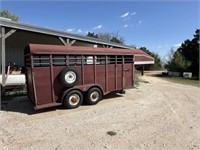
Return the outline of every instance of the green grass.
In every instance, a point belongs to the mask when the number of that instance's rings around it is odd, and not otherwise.
[[[144,74],[148,76],[152,76],[161,78],[170,82],[182,84],[186,85],[190,85],[198,87],[200,87],[200,81],[196,78],[191,78],[191,79],[180,77],[171,77],[166,75],[168,74],[163,74],[163,72],[168,72],[165,70],[161,71],[145,71],[145,72]]]
[[[134,83],[134,87],[138,87],[139,85],[140,80],[141,82],[140,78],[141,74],[139,73],[135,73]]]
[[[141,73],[140,72],[136,72],[135,74],[134,83],[134,87],[137,88],[138,87],[140,83],[149,83],[149,81],[142,80],[140,77],[141,77]]]
[[[161,76],[157,76],[159,77],[170,82],[183,84],[186,85],[190,85],[198,87],[200,87],[200,83],[199,80],[193,79],[188,79],[180,77],[173,77]]]
[[[140,71],[136,71],[134,81],[134,87],[137,88],[140,84],[141,82],[146,83],[148,81],[143,81],[140,77],[142,76]]]

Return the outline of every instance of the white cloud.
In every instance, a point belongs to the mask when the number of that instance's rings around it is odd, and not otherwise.
[[[127,12],[123,14],[119,17],[123,18],[124,21],[130,20],[135,14],[136,16],[136,12]]]
[[[73,28],[69,28],[65,31],[70,32],[80,34],[86,33],[87,35],[88,32],[80,28],[79,29]]]
[[[129,12],[127,12],[125,13],[119,17],[123,18],[127,17],[129,14]]]
[[[125,23],[124,28],[128,27],[127,23],[126,25]]]
[[[143,23],[140,19],[136,25],[139,26]]]
[[[74,32],[75,30],[75,28],[71,28],[67,29],[67,32]]]
[[[68,32],[70,32],[80,34],[87,34],[89,32],[94,32],[94,30],[98,30],[103,28],[103,25],[99,24],[101,25],[98,25],[90,29],[84,30],[86,29],[76,28],[69,28],[65,30]]]
[[[181,43],[178,43],[173,46],[175,47],[180,47],[181,45]]]
[[[167,44],[162,44],[164,45],[160,45],[156,46],[157,49],[161,49],[168,48],[170,46]]]
[[[99,26],[94,26],[96,27],[92,28],[93,30],[100,29],[104,26],[101,25],[97,25]]]
[[[136,12],[133,12],[129,15],[133,16],[136,15]]]
[[[82,33],[83,32],[82,29],[78,29],[77,31],[78,33]]]

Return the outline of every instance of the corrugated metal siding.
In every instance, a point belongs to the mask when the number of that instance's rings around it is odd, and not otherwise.
[[[59,39],[58,37],[54,36],[50,36],[48,35],[31,32],[19,30],[18,30],[6,39],[6,64],[7,66],[9,62],[15,62],[15,64],[20,66],[24,66],[24,49],[27,45],[31,43],[34,44],[42,44],[59,45],[63,45],[63,44]],[[94,45],[95,44],[80,41],[76,41],[73,45],[74,46],[89,46],[93,47]],[[11,30],[7,28],[6,31],[7,32]]]
[[[59,37],[50,36],[42,34],[39,34],[31,32],[21,31],[19,30],[6,39],[6,64],[7,66],[9,62],[15,62],[17,65],[24,66],[24,49],[29,43],[42,44],[62,45],[63,45],[61,41],[57,38]]]
[[[94,44],[80,41],[76,41],[73,45],[74,46],[81,46],[94,47]]]

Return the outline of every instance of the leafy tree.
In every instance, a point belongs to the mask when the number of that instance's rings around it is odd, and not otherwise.
[[[145,47],[140,47],[139,49],[144,51],[145,52],[150,55],[153,53],[151,52]]]
[[[87,36],[101,39],[102,40],[103,40],[116,43],[123,44],[124,44],[124,39],[123,38],[118,36],[118,33],[101,33],[97,34],[89,32],[88,32]]]
[[[2,17],[10,19],[13,21],[19,21],[19,17],[13,14],[7,10],[0,10],[0,17]]]
[[[88,32],[87,36],[95,38],[100,38],[97,36],[99,35],[92,32]]]
[[[188,68],[191,64],[191,62],[186,59],[179,51],[173,52],[175,51],[171,50],[169,57],[170,58],[168,62],[166,63],[165,68],[169,70],[167,71],[173,71],[182,72],[187,71]]]
[[[194,76],[199,76],[199,29],[197,29],[195,33],[194,38],[191,40],[188,39],[183,42],[185,43],[181,43],[183,44],[176,50],[179,52],[185,57],[185,59],[191,62],[191,64],[187,69],[187,71],[191,71],[192,72]]]
[[[111,37],[113,38],[109,41],[121,44],[125,43],[124,42],[123,38]]]
[[[109,33],[99,33],[98,35],[99,39],[103,40],[108,41],[110,42],[112,37],[113,36]]]
[[[150,51],[145,47],[141,47],[140,50],[142,50],[154,58],[154,64],[149,65],[145,65],[145,68],[143,69],[148,70],[160,70],[162,68],[162,64],[160,56],[156,53]]]
[[[152,54],[151,55],[154,59],[154,64],[153,64],[149,66],[149,70],[160,70],[162,67],[162,62],[160,56],[159,57],[158,53],[151,52]]]

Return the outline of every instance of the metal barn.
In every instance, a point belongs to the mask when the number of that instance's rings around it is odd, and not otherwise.
[[[5,81],[6,67],[7,66],[9,62],[13,62],[18,65],[23,67],[24,65],[24,48],[29,44],[44,44],[56,45],[79,46],[99,47],[108,48],[116,48],[129,49],[133,49],[133,47],[132,47],[111,42],[104,41],[99,39],[89,37],[60,31],[55,30],[42,27],[36,26],[31,25],[0,18],[0,39],[1,37],[0,44],[0,73],[2,76],[2,83],[6,82]],[[135,54],[135,65],[153,64],[154,63],[154,59],[152,57],[140,50],[138,50]]]

